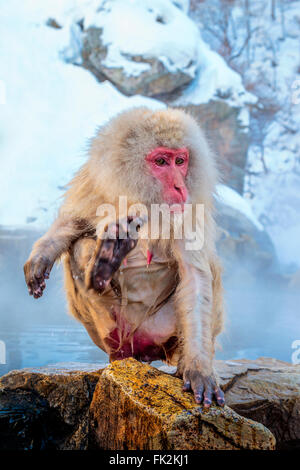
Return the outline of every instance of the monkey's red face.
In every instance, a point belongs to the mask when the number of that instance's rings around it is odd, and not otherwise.
[[[173,149],[166,147],[157,147],[146,156],[146,161],[151,174],[160,181],[162,188],[162,195],[164,202],[171,205],[174,204],[179,204],[183,205],[187,200],[188,192],[186,187],[185,180],[188,168],[189,158],[189,153],[187,148]]]

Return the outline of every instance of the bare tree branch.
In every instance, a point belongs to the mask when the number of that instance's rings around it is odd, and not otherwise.
[[[251,38],[252,34],[260,28],[258,27],[256,27],[249,31],[249,32],[242,46],[238,52],[230,57],[229,59],[229,63],[230,62],[235,59],[239,57],[242,53]]]

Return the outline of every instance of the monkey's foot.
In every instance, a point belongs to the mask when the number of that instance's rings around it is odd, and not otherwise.
[[[91,283],[93,288],[100,293],[104,291],[111,281],[113,275],[119,268],[122,262],[131,250],[132,251],[136,246],[138,241],[137,233],[144,222],[141,218],[136,218],[128,217],[126,221],[119,221],[119,223],[109,225],[105,233],[105,238],[100,241],[99,248],[91,275]]]
[[[43,291],[46,287],[45,280],[49,278],[50,274],[52,268],[54,263],[48,257],[41,255],[37,255],[30,259],[26,262],[24,266],[24,271],[26,283],[28,287],[29,294],[34,296],[34,298],[38,298],[43,295]]]
[[[196,370],[189,369],[184,371],[184,380],[183,391],[191,391],[194,393],[195,401],[200,404],[203,403],[204,408],[209,408],[211,405],[214,397],[219,406],[224,406],[225,402],[225,398],[223,392],[217,383],[216,379],[213,374],[207,376],[203,375],[200,371]]]

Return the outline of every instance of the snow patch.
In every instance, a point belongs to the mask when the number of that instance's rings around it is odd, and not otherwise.
[[[207,103],[212,99],[226,99],[227,103],[233,106],[242,106],[245,104],[253,104],[257,102],[257,97],[246,91],[242,83],[241,76],[230,68],[221,56],[214,51],[199,37],[198,54],[198,60],[199,66],[195,80],[190,84],[181,97],[176,100],[175,105],[182,105]]]
[[[216,195],[220,202],[235,209],[240,212],[244,214],[248,219],[252,221],[259,230],[263,230],[263,226],[257,219],[254,214],[250,205],[247,200],[242,197],[241,195],[231,188],[220,183],[217,187]]]

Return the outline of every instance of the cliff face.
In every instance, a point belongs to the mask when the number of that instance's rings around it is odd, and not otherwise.
[[[267,449],[300,447],[300,396],[299,392],[300,378],[300,367],[270,359],[260,359],[256,361],[220,361],[216,364],[226,396],[228,406],[223,409],[214,406],[207,412],[194,403],[192,395],[182,392],[182,382],[166,372],[138,362],[132,359],[116,362],[101,370],[97,370],[97,365],[82,365],[64,364],[38,369],[27,369],[11,372],[0,379],[0,449],[132,449],[177,450],[198,449]]]

